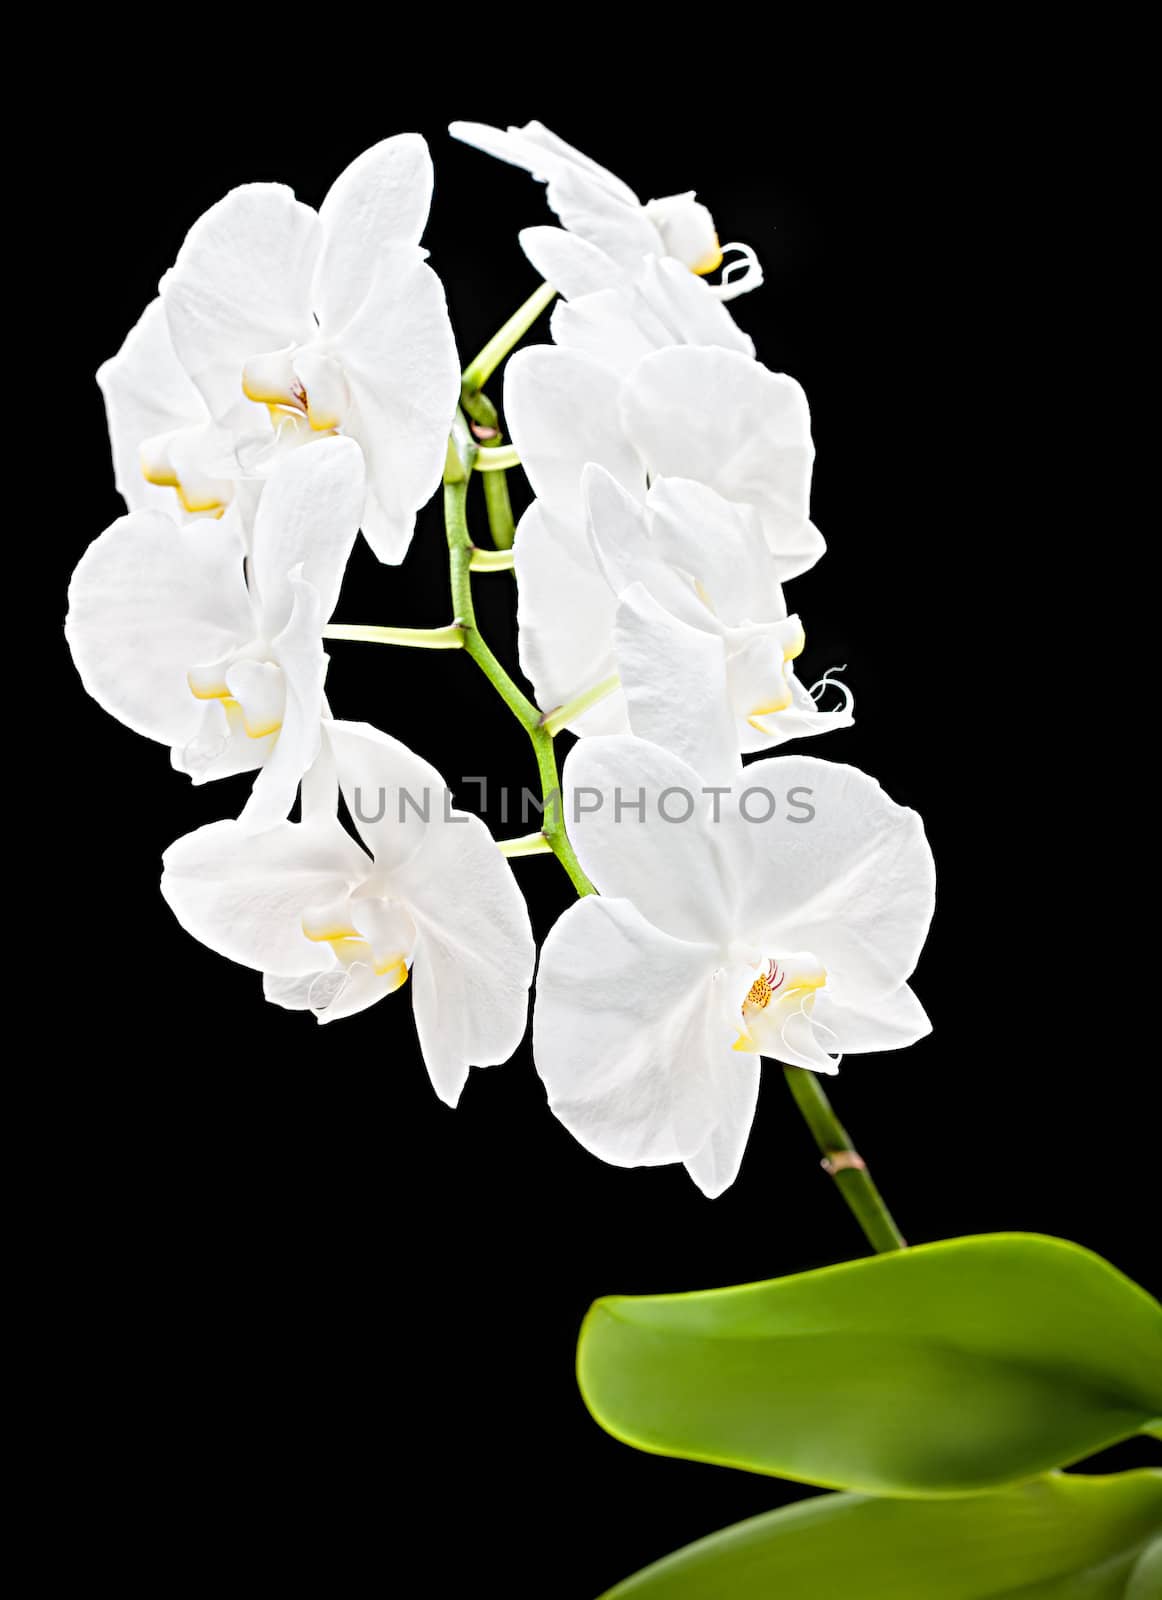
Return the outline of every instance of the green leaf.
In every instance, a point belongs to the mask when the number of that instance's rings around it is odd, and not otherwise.
[[[1162,1533],[1143,1552],[1134,1566],[1125,1593],[1124,1600],[1157,1600],[1162,1594]]]
[[[1104,1261],[1073,1244],[1034,1235],[987,1235],[942,1242],[764,1283],[702,1293],[599,1300],[581,1328],[577,1379],[594,1418],[616,1437],[643,1450],[724,1464],[835,1488],[904,1495],[962,1494],[1028,1478],[1076,1460],[1136,1433],[1162,1413],[1162,1306]]]
[[[614,1587],[604,1600],[886,1600],[1158,1600],[1160,1566],[1145,1567],[1162,1549],[1162,1542],[1146,1546],[1162,1527],[1162,1472],[1146,1470],[1105,1477],[1052,1476],[1001,1492],[940,1501],[880,1500],[845,1494],[827,1495],[743,1522],[679,1550]]]

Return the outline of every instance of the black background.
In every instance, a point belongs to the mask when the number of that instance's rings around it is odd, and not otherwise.
[[[1134,1109],[1151,1042],[1120,987],[1135,967],[1109,897],[1141,853],[1124,755],[1109,727],[1122,691],[1099,664],[1119,607],[1110,578],[1125,531],[1103,494],[1109,396],[1094,377],[1117,262],[1100,282],[1076,273],[1076,251],[1099,224],[1101,172],[1085,149],[1086,107],[1025,108],[1021,78],[997,63],[958,75],[870,65],[849,87],[740,56],[728,72],[635,68],[570,98],[551,77],[498,88],[486,37],[459,40],[461,91],[430,60],[346,80],[325,57],[252,84],[200,82],[197,96],[106,85],[61,106],[71,154],[48,199],[71,310],[48,380],[67,393],[67,448],[53,441],[49,614],[62,616],[66,576],[87,542],[118,514],[93,371],[120,344],[196,216],[236,182],[277,178],[317,205],[341,167],[376,138],[415,127],[429,138],[438,171],[429,245],[466,359],[536,284],[514,233],[549,216],[535,183],[446,137],[451,116],[518,122],[538,115],[649,197],[696,187],[722,231],[758,249],[768,282],[732,307],[766,364],[805,384],[818,452],[812,510],[830,551],[789,593],[808,626],[807,672],[846,662],[858,720],[815,752],[862,765],[925,817],[939,868],[939,911],[914,983],[936,1031],[907,1053],[847,1060],[833,1095],[911,1241],[1008,1228],[1076,1238],[1157,1289],[1156,1247],[1146,1220],[1155,1153]],[[808,1492],[782,1482],[636,1454],[604,1435],[584,1412],[571,1375],[576,1329],[597,1294],[705,1287],[790,1272],[859,1254],[863,1244],[771,1068],[739,1180],[709,1203],[679,1169],[621,1172],[588,1157],[549,1114],[528,1053],[471,1078],[455,1113],[434,1098],[416,1049],[407,991],[334,1028],[264,1005],[259,976],[231,966],[179,932],[157,892],[161,850],[188,829],[241,808],[246,780],[192,789],[167,759],[87,701],[55,642],[65,676],[52,719],[58,776],[47,800],[58,909],[76,904],[25,1138],[34,1173],[22,1222],[43,1230],[33,1308],[50,1369],[34,1386],[53,1488],[95,1568],[153,1580],[187,1572],[393,1586],[400,1557],[420,1563],[409,1592],[458,1594],[476,1585],[583,1600],[650,1559],[711,1529]],[[333,645],[328,691],[338,715],[376,722],[457,778],[533,781],[526,740],[466,657]],[[449,620],[441,526],[432,506],[400,571],[356,548],[336,618],[434,625]],[[516,863],[541,936],[572,895],[554,860]],[[509,578],[478,580],[481,624],[505,659],[515,660]]]

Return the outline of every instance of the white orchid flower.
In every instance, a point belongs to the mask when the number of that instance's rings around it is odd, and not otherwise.
[[[440,773],[401,744],[364,723],[327,723],[327,742],[346,804],[362,839],[362,847],[340,827],[333,810],[306,806],[302,823],[283,822],[256,836],[232,822],[218,822],[180,839],[166,852],[162,891],[182,926],[209,948],[263,973],[266,997],[285,1008],[313,1010],[321,1023],[356,1014],[400,987],[412,972],[415,1020],[422,1050],[436,1093],[455,1106],[471,1067],[507,1061],[523,1035],[536,952],[527,911],[508,864],[481,820],[448,807]]]
[[[430,156],[422,137],[404,134],[382,141],[356,159],[336,180],[317,213],[279,184],[251,184],[233,190],[194,224],[160,289],[174,348],[216,421],[233,418],[241,392],[257,412],[267,406],[318,433],[341,432],[359,442],[367,462],[367,495],[361,527],[381,561],[401,562],[413,533],[416,513],[439,485],[459,392],[459,364],[442,287],[418,244],[429,212],[433,180]]]
[[[237,449],[240,428],[273,437],[270,421],[239,394],[227,425],[213,421],[203,398],[176,357],[161,300],[153,301],[127,336],[119,352],[100,367],[96,378],[104,396],[116,485],[129,510],[156,509],[181,519],[182,514],[220,516],[235,497],[241,470]]]
[[[549,711],[617,671],[612,642],[617,600],[595,558],[588,532],[582,477],[587,462],[601,465],[632,495],[643,499],[647,488],[644,467],[624,435],[618,413],[619,379],[591,358],[572,351],[537,345],[512,357],[505,371],[504,405],[507,424],[536,497],[521,518],[514,546],[518,599],[518,648],[522,669],[535,687],[539,704]],[[619,690],[586,713],[583,727],[585,732],[618,732],[626,727],[624,698]]]
[[[614,1165],[683,1164],[706,1195],[718,1195],[736,1175],[754,1114],[762,1056],[819,1072],[835,1072],[840,1054],[899,1048],[927,1034],[930,1024],[906,981],[918,960],[934,904],[934,867],[920,818],[892,802],[874,780],[854,768],[790,754],[752,764],[726,789],[707,794],[702,777],[674,755],[638,738],[585,739],[567,757],[565,803],[573,846],[600,895],[582,899],[561,917],[543,945],[534,1010],[533,1053],[554,1113],[588,1150]]]
[[[548,204],[568,229],[626,268],[634,269],[645,255],[677,258],[691,272],[701,275],[713,273],[722,265],[726,251],[739,253],[741,259],[728,269],[727,278],[715,291],[724,299],[758,287],[763,277],[753,250],[740,244],[720,245],[712,216],[691,191],[642,203],[629,186],[536,121],[504,130],[474,122],[456,121],[448,128],[452,136],[505,162],[522,168],[547,185]]]
[[[519,238],[526,253],[545,279],[561,294],[550,319],[554,343],[589,354],[623,377],[648,353],[675,345],[717,346],[754,358],[754,342],[740,330],[711,287],[674,259],[646,256],[631,272],[582,239],[557,228],[524,229]]]
[[[72,575],[66,634],[85,688],[104,708],[133,730],[170,746],[174,765],[198,782],[260,768],[241,820],[249,827],[264,827],[287,816],[301,778],[318,756],[326,664],[320,630],[334,608],[363,503],[364,479],[361,452],[351,440],[335,439],[288,456],[270,476],[255,517],[248,581],[233,510],[219,520],[180,525],[161,512],[140,510],[120,519],[91,544]]]
[[[522,517],[514,545],[521,665],[547,711],[563,705],[619,670],[614,640],[619,592],[593,546],[582,479],[588,467],[602,467],[634,500],[645,501],[648,477],[693,480],[686,494],[696,495],[698,481],[715,491],[715,527],[728,523],[763,532],[760,548],[747,532],[746,563],[731,594],[748,588],[755,607],[749,617],[734,604],[719,619],[725,623],[786,621],[777,579],[811,562],[790,560],[788,549],[822,548],[822,540],[806,519],[811,453],[807,407],[797,386],[733,352],[705,349],[667,350],[647,357],[624,384],[610,368],[581,351],[539,346],[514,355],[506,371],[504,400],[508,427],[537,498]],[[672,448],[642,420],[641,399],[654,387],[654,365],[675,356],[704,357],[719,378],[718,361],[739,363],[749,377],[737,387],[736,436],[728,447],[738,470],[705,454],[696,438]],[[570,726],[580,733],[613,733],[627,728],[624,696],[619,692],[587,710]],[[783,694],[751,694],[742,682],[744,639],[732,639],[740,711],[760,718],[782,702]],[[718,558],[710,535],[689,576],[705,582],[737,559],[739,533]],[[786,718],[777,726],[752,728],[758,740],[739,747],[760,748],[787,735],[794,719]],[[683,411],[677,427],[727,431],[709,409],[701,420]],[[681,406],[689,391],[690,375],[679,369],[675,406]],[[628,422],[666,465],[635,448]],[[766,449],[752,449],[743,429],[756,428]],[[792,705],[809,716],[804,690],[793,690]],[[720,383],[708,399],[731,406]],[[767,661],[761,641],[754,643],[755,660]],[[821,722],[798,728],[798,733],[824,729]],[[757,394],[748,380],[757,373]],[[783,558],[771,552],[776,540]]]
[[[621,390],[620,411],[624,432],[647,466],[650,477],[682,477],[705,484],[729,500],[757,511],[779,580],[785,581],[811,568],[825,550],[824,540],[809,518],[810,483],[814,454],[807,401],[800,385],[786,375],[774,373],[739,352],[714,348],[674,347],[648,355],[628,375]]]
[[[852,723],[852,695],[841,683],[827,677],[809,690],[797,679],[793,664],[806,644],[799,616],[789,615],[754,509],[729,503],[707,486],[680,479],[656,479],[642,505],[601,467],[590,464],[582,475],[594,557],[616,599],[612,647],[628,714],[628,730],[676,752],[705,776],[731,778],[741,767],[740,756]],[[521,600],[526,610],[545,610],[541,630],[551,639],[575,630],[578,652],[586,640],[595,655],[602,646],[593,631],[596,620],[580,613],[559,585],[545,590],[543,564]],[[826,687],[835,687],[842,702],[837,710],[820,711],[817,702]]]

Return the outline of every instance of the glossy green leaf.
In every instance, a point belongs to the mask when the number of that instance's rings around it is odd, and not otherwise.
[[[674,1553],[608,1591],[607,1600],[892,1600],[1158,1600],[1160,1568],[1146,1569],[1162,1545],[1149,1543],[1162,1529],[1162,1471],[1138,1471],[1106,1477],[1052,1476],[1000,1492],[939,1501],[879,1500],[846,1494],[828,1495],[740,1523]]]
[[[1032,1235],[991,1235],[947,1241],[764,1283],[701,1293],[599,1300],[585,1319],[578,1351],[578,1379],[594,1417],[617,1438],[644,1450],[725,1464],[836,1488],[904,1495],[962,1494],[1016,1482],[1079,1459],[1154,1424],[1162,1414],[1162,1306],[1107,1263],[1076,1245]]]

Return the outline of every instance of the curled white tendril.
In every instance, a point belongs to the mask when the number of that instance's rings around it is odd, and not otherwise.
[[[784,1019],[780,1027],[780,1039],[790,1053],[801,1054],[787,1037],[787,1027],[794,1018],[802,1017],[812,1037],[822,1048],[833,1064],[834,1069],[837,1073],[843,1059],[843,1050],[828,1050],[823,1035],[837,1041],[838,1037],[834,1031],[816,1020],[807,1008],[808,1001],[813,1001],[814,994],[806,994],[801,997],[797,1008],[789,1013]]]
[[[823,676],[810,686],[808,692],[817,704],[828,688],[835,687],[843,697],[843,704],[827,714],[844,715],[851,713],[854,703],[854,697],[848,686],[837,678],[832,678],[832,674],[846,671],[846,663],[827,669]]]
[[[737,258],[725,264],[719,283],[707,285],[720,301],[727,301],[760,287],[763,281],[763,272],[756,253],[750,246],[739,242],[732,242],[721,246],[723,257],[735,252]]]

